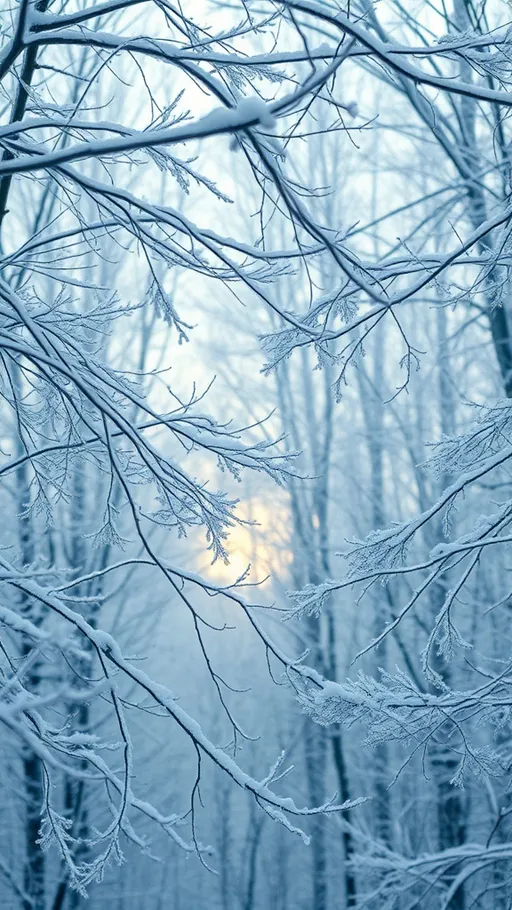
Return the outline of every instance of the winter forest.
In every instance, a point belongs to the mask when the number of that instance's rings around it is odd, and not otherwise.
[[[512,888],[512,10],[509,0],[0,0],[0,910],[511,910]]]

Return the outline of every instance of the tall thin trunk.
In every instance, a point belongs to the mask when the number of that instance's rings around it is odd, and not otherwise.
[[[22,761],[26,801],[25,836],[24,889],[27,899],[23,901],[23,910],[45,910],[45,867],[44,856],[38,844],[43,796],[43,786],[41,762],[36,755],[25,750]],[[30,483],[27,463],[23,463],[17,469],[15,474],[19,507],[18,538],[22,563],[29,566],[34,560],[34,537],[31,518],[27,511],[30,500]],[[38,47],[33,45],[25,50],[19,76],[19,82],[9,122],[20,121],[24,115],[29,95],[29,89],[36,70]],[[6,175],[0,181],[0,250],[2,246],[1,233],[9,207],[9,198],[12,185],[12,175]],[[40,671],[37,663],[31,667],[27,688],[36,693],[40,686]],[[30,609],[30,599],[22,594],[20,598],[20,611],[24,613]],[[14,386],[21,389],[22,381],[20,370],[16,366],[13,376]],[[39,13],[43,13],[48,9],[49,0],[38,0],[35,6]],[[31,643],[25,640],[22,644],[22,656],[27,657],[31,649]],[[4,148],[1,161],[12,159],[13,153]],[[20,437],[17,441],[18,454],[24,455],[23,442]],[[25,17],[27,5],[20,5],[19,18]]]
[[[444,851],[459,847],[466,841],[466,802],[463,793],[451,783],[460,760],[450,748],[446,738],[448,731],[441,729],[436,736],[431,759],[432,766],[435,770],[434,778],[437,786],[438,840],[439,850]],[[455,406],[447,349],[447,314],[445,308],[437,307],[437,348],[439,353],[438,376],[438,403],[441,434],[445,436],[453,435],[455,428],[454,414]],[[449,588],[448,578],[444,575],[431,590],[431,604],[432,620],[438,615],[444,604]],[[450,664],[434,649],[432,656],[432,665],[435,672],[439,673],[450,688],[454,685]],[[450,910],[464,910],[465,902],[464,888],[460,886],[451,899]],[[449,475],[443,475],[438,481],[439,493],[449,485],[452,479]],[[438,527],[437,537],[442,540],[442,528]],[[457,874],[458,868],[454,867],[453,876]]]
[[[260,813],[256,818],[251,803],[250,830],[250,837],[248,851],[248,865],[247,884],[244,903],[243,904],[243,910],[254,910],[256,893],[257,871],[257,863],[259,850],[265,817]]]
[[[38,844],[43,796],[43,787],[41,759],[25,747],[23,755],[23,774],[26,802],[25,835],[24,891],[28,898],[23,903],[23,910],[45,910],[45,864],[44,855]],[[30,501],[30,486],[27,462],[23,462],[16,470],[16,484],[19,510],[18,527],[19,546],[22,564],[28,566],[34,562],[34,531],[28,510]],[[41,689],[40,665],[38,661],[31,665],[26,685],[29,692],[36,693]],[[31,606],[30,597],[21,593],[19,607],[22,614],[30,612]],[[27,659],[32,649],[32,641],[24,640],[22,644],[22,657]],[[18,444],[19,453],[22,453],[21,439]],[[16,378],[21,387],[21,379],[18,372]]]
[[[374,336],[374,366],[373,375],[364,382],[362,376],[360,384],[360,396],[364,418],[370,471],[369,484],[370,497],[369,510],[370,525],[373,530],[383,529],[386,525],[385,493],[384,482],[384,447],[383,443],[384,425],[383,405],[384,361],[384,349],[385,337],[382,331]],[[387,780],[389,764],[389,749],[386,743],[380,743],[375,747],[373,764],[375,771],[375,833],[380,842],[391,847],[392,839],[391,808]],[[373,600],[373,637],[378,638],[390,617],[386,609],[388,601],[379,593]],[[387,669],[388,657],[388,639],[384,638],[374,656],[374,672],[378,674],[380,668]]]

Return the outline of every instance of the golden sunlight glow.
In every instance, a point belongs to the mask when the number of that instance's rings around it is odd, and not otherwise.
[[[290,519],[288,505],[284,497],[278,495],[269,503],[259,499],[250,499],[238,507],[237,514],[246,524],[238,525],[232,529],[227,542],[227,549],[229,553],[229,564],[224,564],[219,560],[208,568],[207,574],[213,576],[215,580],[223,584],[232,583],[242,575],[250,564],[249,582],[257,582],[271,574],[283,577],[292,561],[292,555],[289,540]]]

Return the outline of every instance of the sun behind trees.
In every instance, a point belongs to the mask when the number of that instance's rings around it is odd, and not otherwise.
[[[510,334],[511,35],[507,2],[419,3],[410,13],[400,3],[323,3],[304,0],[185,4],[156,0],[110,0],[98,4],[22,0],[4,9],[1,53],[0,278],[1,465],[2,487],[0,694],[2,804],[13,836],[7,863],[0,856],[0,891],[9,906],[41,910],[75,907],[102,882],[121,893],[125,857],[154,855],[150,843],[164,832],[167,852],[182,849],[219,872],[219,907],[271,906],[261,872],[267,819],[278,823],[276,854],[297,834],[311,844],[310,904],[316,910],[347,906],[509,906],[512,842],[508,822],[511,681],[507,619],[510,608],[512,340]],[[231,529],[252,533],[248,475],[266,514],[289,516],[275,578],[295,590],[278,604],[287,622],[276,626],[273,600],[233,558],[241,577],[196,571],[199,538],[204,559],[229,563]],[[197,323],[207,325],[210,363],[220,382],[191,375],[194,355],[175,357],[175,343],[193,348]],[[238,810],[227,816],[239,793],[251,796],[239,816],[247,826],[247,846],[237,886],[228,877]],[[254,697],[286,718],[252,753]],[[287,910],[294,899],[281,882],[285,859],[276,860],[275,906]],[[260,659],[278,688],[247,693]],[[243,627],[248,659],[237,661],[228,637],[233,622]],[[209,805],[214,844],[203,840],[198,816]],[[424,468],[418,468],[427,429],[438,442]],[[274,526],[266,536],[265,563],[282,538]],[[156,760],[170,742],[175,750],[171,772]],[[288,758],[299,742],[305,757],[293,771]],[[359,677],[347,667],[359,650],[365,663]],[[164,908],[162,892],[144,895],[148,907]],[[360,753],[361,728],[375,749]],[[475,422],[468,419],[466,403],[479,403]],[[125,906],[142,906],[136,895],[124,894]]]

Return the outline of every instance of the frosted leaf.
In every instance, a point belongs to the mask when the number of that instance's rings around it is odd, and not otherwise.
[[[160,316],[168,325],[175,328],[178,333],[178,340],[180,344],[184,341],[188,341],[187,330],[191,330],[192,326],[184,322],[179,316],[174,306],[171,296],[163,288],[159,282],[153,281],[148,292],[148,302],[153,305]]]

